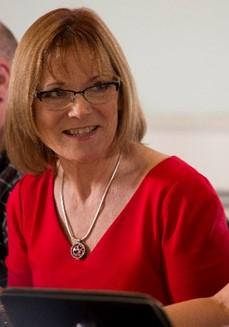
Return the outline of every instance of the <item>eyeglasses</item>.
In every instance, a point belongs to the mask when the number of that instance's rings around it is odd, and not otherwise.
[[[96,105],[97,104],[103,104],[109,101],[118,91],[120,87],[120,81],[109,81],[105,82],[99,82],[81,91],[68,90],[59,88],[54,89],[46,91],[37,91],[34,96],[34,97],[38,99],[50,110],[61,110],[66,108],[70,103],[74,103],[75,100],[78,95],[82,95],[83,97],[88,103]]]

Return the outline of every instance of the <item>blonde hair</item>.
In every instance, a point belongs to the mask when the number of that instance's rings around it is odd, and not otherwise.
[[[39,85],[44,64],[49,64],[54,55],[58,52],[63,58],[67,50],[73,46],[79,53],[82,46],[86,47],[95,58],[101,69],[109,64],[115,76],[118,76],[121,81],[121,86],[119,94],[119,110],[118,125],[116,139],[116,145],[121,148],[127,149],[129,144],[133,142],[140,142],[145,132],[145,122],[138,98],[133,78],[127,62],[123,53],[118,43],[108,28],[98,15],[90,9],[86,8],[71,9],[61,8],[47,13],[34,22],[24,35],[16,51],[13,64],[9,89],[9,106],[6,119],[6,145],[9,157],[11,161],[19,170],[34,173],[41,173],[49,166],[55,166],[57,159],[55,153],[44,144],[39,137],[33,110],[33,100],[34,94]]]

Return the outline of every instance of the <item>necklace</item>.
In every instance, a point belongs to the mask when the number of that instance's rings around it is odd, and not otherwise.
[[[64,184],[64,171],[62,170],[61,180],[60,195],[60,202],[63,215],[63,220],[68,234],[72,244],[70,250],[72,257],[76,259],[80,259],[84,258],[87,254],[87,250],[86,246],[83,241],[85,241],[91,233],[98,219],[100,212],[101,208],[103,204],[110,187],[112,182],[114,179],[120,163],[121,159],[121,154],[119,154],[119,156],[113,171],[109,180],[102,195],[99,205],[94,216],[92,220],[92,222],[88,230],[84,236],[80,238],[75,237],[67,215],[64,198],[64,194],[63,190]]]

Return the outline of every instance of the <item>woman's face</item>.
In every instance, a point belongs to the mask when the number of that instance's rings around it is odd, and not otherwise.
[[[113,80],[112,76],[101,76],[96,68],[91,69],[92,65],[84,59],[85,64],[81,64],[77,63],[76,56],[69,50],[66,55],[65,60],[67,70],[61,68],[59,63],[52,62],[53,74],[51,74],[47,67],[43,72],[41,82],[39,87],[39,91],[54,91],[43,95],[42,101],[35,99],[34,104],[34,109],[36,122],[42,142],[56,153],[59,158],[70,160],[82,161],[96,159],[107,155],[116,135],[118,120],[118,92],[114,87],[105,101],[97,100],[94,102],[102,102],[102,104],[89,103],[81,94],[76,96],[74,101],[69,100],[67,105],[62,105],[60,99],[62,96],[61,90],[66,90],[81,91],[92,86],[96,86],[89,92],[89,96],[94,97],[94,91],[96,99],[100,96],[100,93],[103,88],[99,82],[105,82]],[[69,93],[71,99],[72,93]]]

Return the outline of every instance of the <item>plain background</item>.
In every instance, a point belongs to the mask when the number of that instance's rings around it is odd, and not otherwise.
[[[194,166],[208,177],[218,190],[229,190],[229,44],[229,0],[118,0],[114,1],[104,0],[73,1],[69,0],[62,1],[58,0],[0,0],[0,19],[9,26],[19,40],[25,31],[33,21],[46,12],[57,7],[70,7],[87,6],[96,10],[108,25],[120,43],[127,57],[135,77],[140,97],[148,123],[148,131],[144,140],[149,145],[170,154],[176,154]]]

